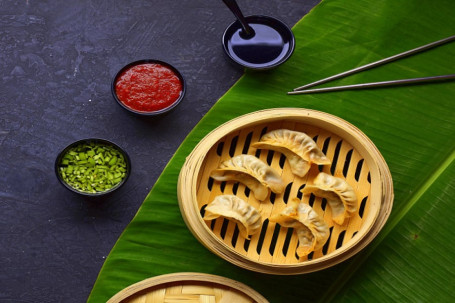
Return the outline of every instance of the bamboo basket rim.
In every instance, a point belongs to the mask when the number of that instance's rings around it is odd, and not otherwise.
[[[335,265],[353,256],[370,243],[383,227],[389,217],[393,203],[393,185],[391,175],[385,160],[375,145],[365,134],[352,124],[336,116],[321,111],[299,108],[274,108],[253,112],[237,117],[222,124],[211,131],[199,142],[187,158],[179,176],[178,185],[178,193],[179,205],[183,219],[195,237],[212,252],[238,266],[255,271],[272,274],[298,274],[312,272]],[[197,206],[196,187],[197,177],[193,178],[190,172],[193,167],[198,173],[206,156],[196,157],[207,153],[213,145],[205,146],[208,139],[215,139],[214,143],[231,133],[252,125],[277,119],[295,119],[305,124],[316,125],[323,129],[335,127],[336,133],[333,129],[329,131],[352,143],[357,143],[355,147],[364,157],[370,169],[372,183],[371,186],[376,190],[375,201],[380,204],[377,208],[372,220],[367,226],[362,226],[363,232],[357,234],[349,241],[340,248],[322,257],[315,259],[293,264],[279,264],[249,259],[233,249],[217,238],[207,226],[200,214]],[[190,198],[183,192],[188,185],[191,189]],[[253,117],[257,119],[244,123]],[[223,129],[228,132],[222,133]]]
[[[269,303],[269,301],[263,297],[260,293],[248,286],[240,282],[224,277],[216,275],[196,272],[181,272],[177,273],[164,274],[146,279],[133,284],[121,290],[108,300],[107,303],[119,303],[149,288],[156,287],[170,283],[181,282],[183,283],[188,282],[201,282],[215,284],[221,287],[227,287],[235,290],[249,297],[257,303]]]

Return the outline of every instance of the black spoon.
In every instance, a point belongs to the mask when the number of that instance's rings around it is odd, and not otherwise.
[[[236,17],[238,19],[225,30],[222,40],[224,49],[229,57],[237,63],[247,68],[261,70],[273,68],[283,63],[292,55],[295,45],[295,38],[290,28],[282,22],[272,17],[255,15],[244,17],[235,0],[222,0]]]
[[[239,34],[245,39],[252,38],[255,34],[255,33],[252,27],[246,21],[244,16],[235,0],[222,0],[225,4],[231,11],[235,16],[240,23],[242,27],[242,31]]]

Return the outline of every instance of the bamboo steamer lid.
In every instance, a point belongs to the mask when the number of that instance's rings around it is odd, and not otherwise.
[[[107,303],[135,303],[144,302],[159,303],[182,302],[199,302],[222,303],[229,303],[233,302],[240,303],[269,303],[264,297],[251,288],[244,284],[234,280],[219,276],[201,273],[183,272],[181,273],[166,274],[143,280],[128,287],[119,292],[110,299]]]
[[[297,108],[279,108],[259,111],[241,116],[225,123],[212,131],[198,144],[187,158],[180,172],[178,183],[178,194],[180,210],[187,225],[196,238],[211,251],[226,260],[238,266],[257,272],[282,275],[307,273],[335,265],[353,256],[371,242],[384,225],[389,216],[393,202],[393,186],[390,172],[384,159],[371,140],[357,128],[341,118],[319,111]],[[210,178],[210,172],[222,162],[240,154],[255,155],[280,173],[287,187],[283,194],[272,194],[263,202],[258,201],[243,184],[232,182],[218,182]],[[303,132],[310,136],[333,163],[329,165],[312,167],[307,175],[302,178],[293,174],[287,161],[282,153],[252,148],[251,144],[258,141],[262,135],[269,131],[281,128]],[[330,236],[324,247],[311,253],[307,257],[299,258],[295,252],[298,242],[297,236],[292,230],[268,221],[269,217],[282,211],[291,197],[297,197],[310,205],[329,226]],[[331,211],[324,199],[300,194],[300,190],[321,171],[345,179],[354,189],[358,198],[358,211],[340,226],[331,220]],[[250,240],[241,237],[235,223],[221,217],[211,221],[204,221],[201,214],[206,206],[217,196],[222,194],[236,195],[258,209],[263,219],[261,232],[252,236]]]

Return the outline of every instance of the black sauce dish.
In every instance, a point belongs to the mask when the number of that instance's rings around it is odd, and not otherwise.
[[[162,116],[170,112],[178,106],[184,98],[186,90],[186,82],[182,74],[179,70],[172,65],[166,62],[158,60],[152,59],[145,59],[136,61],[130,63],[121,68],[115,75],[112,80],[111,85],[111,90],[113,97],[117,103],[121,107],[129,112],[139,116],[148,117],[153,117]],[[141,110],[135,109],[125,104],[125,103],[118,95],[116,86],[122,76],[127,71],[138,66],[148,64],[159,65],[167,69],[173,73],[177,77],[179,82],[180,82],[181,88],[180,92],[177,98],[169,105],[163,108],[158,109],[149,111],[145,110]],[[149,83],[150,87],[154,86],[150,83]]]
[[[284,22],[272,17],[260,15],[245,16],[245,21],[253,29],[253,34],[248,36],[244,35],[244,29],[238,19],[227,27],[222,37],[222,44],[225,52],[230,59],[237,64],[250,70],[269,70],[277,67],[287,61],[293,53],[295,48],[295,38],[291,29]]]
[[[55,161],[54,168],[58,181],[68,190],[79,195],[89,198],[103,197],[116,191],[124,185],[129,177],[131,172],[131,161],[129,156],[125,150],[116,144],[108,140],[97,138],[90,138],[79,140],[68,145],[61,151],[58,154]],[[113,173],[113,178],[120,178],[121,180],[113,186],[100,191],[91,192],[86,190],[81,190],[70,184],[71,182],[64,177],[64,171],[68,169],[69,163],[67,163],[69,152],[75,152],[74,149],[80,147],[87,147],[85,150],[94,150],[95,155],[100,155],[102,151],[110,152],[120,155],[114,163],[113,157],[106,159],[108,163],[98,163],[94,165],[99,168],[100,166],[104,169],[109,165],[115,165],[119,161],[123,161],[123,163],[119,162],[118,167],[124,168],[124,172],[120,176],[116,177]],[[85,159],[89,159],[91,152],[84,152],[90,155]],[[90,149],[87,146],[94,147]],[[92,160],[97,157],[93,156]],[[99,147],[101,151],[97,151]],[[69,156],[74,157],[75,155],[71,155]],[[88,169],[94,168],[93,166]]]

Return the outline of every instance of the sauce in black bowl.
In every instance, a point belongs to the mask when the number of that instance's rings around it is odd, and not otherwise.
[[[241,25],[239,21],[232,23],[226,30],[223,36],[223,45],[226,52],[232,60],[245,67],[252,69],[269,69],[277,66],[286,61],[292,55],[295,45],[295,39],[290,28],[282,22],[274,18],[263,16],[249,16],[245,18],[249,26],[254,30],[254,34],[250,37],[245,36]]]

